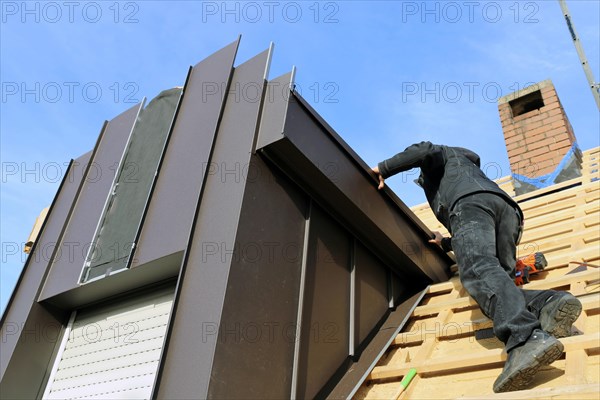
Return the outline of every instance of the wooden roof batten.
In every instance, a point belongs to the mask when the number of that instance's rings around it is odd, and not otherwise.
[[[457,275],[448,281],[430,286],[423,299],[356,395],[354,399],[396,399],[401,379],[414,367],[418,373],[398,399],[477,399],[481,398],[504,399],[597,399],[600,392],[600,157],[599,147],[583,152],[582,176],[562,183],[515,197],[525,214],[525,231],[518,249],[519,257],[539,251],[543,252],[549,263],[544,271],[531,277],[524,289],[543,289],[566,290],[579,298],[584,309],[574,325],[574,335],[560,339],[565,348],[563,356],[552,364],[541,369],[528,390],[496,394],[492,390],[493,383],[502,370],[506,355],[503,344],[496,337],[477,339],[477,332],[483,333],[493,325],[482,313],[461,285]],[[416,215],[431,229],[448,234],[444,227],[438,222],[427,204],[412,207]],[[497,181],[503,189],[514,196],[511,178],[502,178]]]

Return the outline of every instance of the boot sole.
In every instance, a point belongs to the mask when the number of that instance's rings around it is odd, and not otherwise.
[[[557,338],[570,337],[572,325],[578,318],[582,310],[582,306],[579,300],[572,296],[571,298],[565,299],[558,304],[553,316],[548,323],[542,325],[542,329]]]
[[[498,393],[522,390],[527,388],[533,380],[534,376],[542,366],[550,365],[562,355],[564,348],[563,344],[557,340],[549,346],[533,356],[529,364],[520,369],[515,371],[509,376],[505,378],[503,383],[494,387],[494,392]]]

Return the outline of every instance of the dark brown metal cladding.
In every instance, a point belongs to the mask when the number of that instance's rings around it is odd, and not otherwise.
[[[296,333],[296,326],[305,224],[308,206],[308,197],[274,167],[267,164],[259,156],[253,155],[250,161],[244,197],[220,323],[212,327],[218,338],[211,374],[209,398],[240,398],[284,399],[290,395]]]
[[[358,241],[355,246],[355,271],[356,281],[355,285],[356,289],[355,299],[356,303],[355,308],[356,344],[356,351],[389,309],[389,305],[388,292],[388,277],[387,268],[367,249],[361,244]]]
[[[86,256],[86,249],[90,246],[99,220],[103,211],[106,199],[111,190],[116,166],[119,162],[142,105],[140,103],[112,119],[108,124],[95,153],[94,158],[90,160],[91,165],[77,200],[72,214],[69,220],[56,257],[51,268],[39,300],[43,300],[71,289],[78,287],[79,278],[83,268]]]
[[[204,174],[209,166],[209,158],[222,109],[239,43],[239,39],[195,65],[191,72],[165,154],[162,167],[156,183],[134,255],[133,268],[174,253],[185,250],[197,200],[202,188]]]
[[[289,174],[302,183],[314,198],[329,209],[363,242],[373,248],[385,262],[399,273],[408,274],[414,279],[425,283],[446,280],[449,276],[449,271],[435,267],[441,265],[449,265],[450,260],[442,251],[427,243],[428,232],[420,229],[405,213],[400,211],[394,200],[377,191],[373,180],[368,171],[356,167],[360,165],[350,153],[346,152],[336,136],[332,136],[307,109],[298,95],[294,94],[287,102],[287,106],[279,105],[286,112],[284,129],[280,133],[278,125],[261,127],[258,150],[262,150],[267,155]],[[286,101],[276,97],[274,101]]]
[[[22,271],[20,278],[2,317],[1,329],[2,347],[0,354],[0,393],[2,398],[35,398],[38,394],[46,373],[46,366],[50,361],[56,344],[60,342],[60,336],[64,322],[59,313],[52,313],[36,301],[47,273],[49,260],[72,209],[83,176],[82,172],[90,159],[89,153],[71,162],[61,183],[31,252]],[[30,356],[35,353],[35,359]],[[21,378],[27,375],[27,379]]]
[[[126,270],[83,285],[78,285],[49,298],[43,300],[43,304],[62,309],[77,309],[83,306],[88,306],[94,303],[100,303],[114,297],[118,297],[124,293],[134,292],[143,287],[155,285],[166,280],[176,279],[178,275],[181,263],[183,252],[179,252],[145,264],[143,269],[138,268]]]
[[[259,129],[258,136],[256,140],[256,150],[263,148],[268,145],[283,139],[284,127],[291,93],[290,89],[294,86],[292,82],[294,75],[293,71],[268,81]]]
[[[393,341],[407,321],[415,307],[420,303],[427,289],[426,288],[408,296],[409,295],[405,295],[397,308],[393,309],[384,319],[380,327],[360,355],[357,361],[352,364],[344,375],[326,395],[328,399],[351,399],[364,381],[365,382],[370,372],[390,346]],[[412,292],[416,291],[413,287]]]
[[[74,168],[79,178],[64,182],[1,323],[5,338],[7,322],[24,323],[25,330],[41,323],[64,327],[66,316],[76,309],[109,301],[118,302],[144,290],[152,290],[177,278],[177,286],[151,398],[195,399],[200,398],[346,398],[352,396],[404,324],[429,283],[447,279],[451,260],[434,246],[427,245],[429,231],[391,191],[376,191],[375,177],[366,164],[300,96],[292,91],[294,70],[266,83],[272,48],[233,69],[239,39],[191,68],[158,168],[136,232],[136,245],[130,269],[78,285],[86,255],[82,247],[90,244],[112,187],[114,174],[142,105],[137,105],[107,123],[90,158],[81,158],[80,164],[93,165],[81,174],[84,165]],[[30,344],[22,330],[2,344],[2,397],[40,397],[58,341]],[[38,257],[44,246],[54,240],[67,255],[56,251],[53,263]]]
[[[348,358],[349,349],[350,301],[351,237],[338,223],[317,206],[313,204],[310,217],[310,227],[306,271],[304,301],[301,328],[298,374],[297,398],[313,398],[329,380],[334,372],[340,368]]]
[[[212,364],[217,343],[217,335],[207,335],[207,330],[219,325],[231,264],[231,253],[234,248],[245,187],[245,180],[235,179],[236,175],[231,173],[222,175],[220,171],[224,168],[228,171],[234,170],[248,165],[261,106],[260,97],[256,99],[229,93],[215,140],[210,162],[214,168],[207,175],[199,202],[199,209],[182,272],[178,286],[174,315],[169,331],[169,344],[160,368],[162,372],[156,398],[206,398],[210,383]],[[269,51],[265,51],[236,68],[232,80],[232,89],[240,89],[249,83],[258,85],[262,95],[263,78],[268,67]],[[209,248],[216,246],[216,254],[209,254]]]
[[[320,117],[299,96],[285,93],[281,88],[289,87],[294,74],[286,74],[270,82],[274,95],[265,103],[256,149],[285,173],[324,209],[325,213],[335,218],[346,237],[355,236],[355,276],[354,299],[342,295],[347,304],[354,300],[354,321],[338,322],[345,334],[354,329],[353,346],[361,365],[370,365],[378,354],[370,342],[381,343],[390,327],[384,327],[393,314],[395,320],[407,316],[396,311],[389,313],[387,307],[399,305],[399,311],[417,305],[407,297],[431,283],[447,279],[451,260],[442,252],[426,243],[430,232],[393,193],[376,191],[374,177],[366,165]],[[366,375],[359,377],[353,372],[358,366],[349,362],[348,341],[345,336],[341,346],[337,344],[312,352],[309,347],[317,348],[313,343],[301,345],[298,351],[299,360],[297,382],[292,391],[292,396],[303,398],[327,396],[332,389],[339,394],[341,389],[336,389],[339,380],[346,389],[361,382],[349,383],[347,376],[364,379]],[[329,301],[319,301],[320,290],[313,290],[309,279],[303,295],[306,304],[328,305]],[[305,310],[301,323],[306,331],[307,318]],[[344,252],[337,249],[337,257],[344,257]],[[311,278],[311,270],[307,267],[306,278]],[[307,334],[304,330],[301,342],[305,343]],[[336,280],[349,281],[349,275]],[[347,357],[342,357],[343,346]],[[340,355],[334,354],[339,346]],[[392,268],[395,272],[388,272],[386,268]],[[309,243],[309,253],[314,250]]]

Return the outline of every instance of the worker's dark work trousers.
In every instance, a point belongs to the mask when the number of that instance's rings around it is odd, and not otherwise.
[[[458,201],[450,214],[450,220],[452,231],[452,246],[457,259],[461,281],[466,290],[476,301],[486,316],[493,320],[494,334],[505,343],[507,352],[526,341],[534,329],[541,327],[538,320],[539,312],[546,300],[555,292],[547,291],[524,290],[517,287],[514,282],[514,277],[516,262],[516,244],[520,229],[519,217],[515,208],[499,195],[491,193],[477,193],[463,198]]]

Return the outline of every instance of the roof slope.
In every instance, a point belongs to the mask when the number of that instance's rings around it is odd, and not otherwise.
[[[410,320],[371,373],[367,382],[355,396],[359,399],[394,399],[400,387],[399,380],[413,367],[419,372],[400,399],[485,398],[553,399],[572,398],[580,399],[589,398],[597,399],[600,387],[600,269],[593,266],[600,264],[600,147],[583,152],[582,177],[547,188],[516,197],[525,213],[526,225],[523,239],[518,249],[519,257],[541,250],[545,255],[549,264],[544,272],[531,277],[532,281],[524,288],[567,290],[578,297],[583,305],[583,312],[575,324],[579,334],[561,340],[565,347],[565,354],[551,365],[540,370],[530,390],[493,395],[492,384],[502,369],[506,355],[503,351],[503,344],[496,338],[476,339],[475,332],[492,327],[491,321],[484,316],[475,303],[466,293],[457,276],[446,282],[430,286],[428,293],[412,313]],[[426,204],[412,209],[432,230],[445,231]],[[510,179],[502,179],[500,183],[510,194]]]

